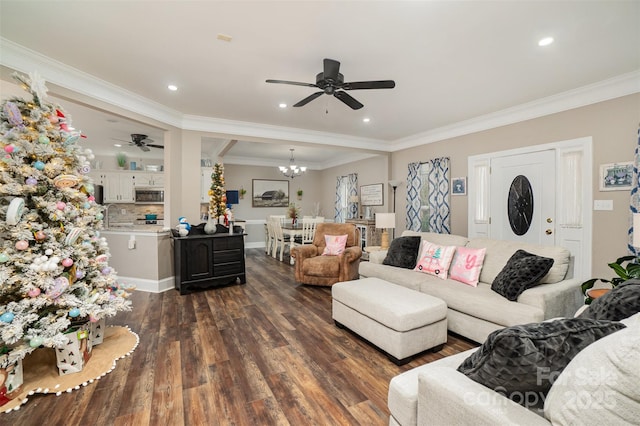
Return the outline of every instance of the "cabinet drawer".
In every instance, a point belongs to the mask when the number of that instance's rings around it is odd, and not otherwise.
[[[231,262],[229,263],[215,264],[213,270],[213,276],[216,277],[231,275],[237,275],[244,274],[243,266],[241,262]]]
[[[243,237],[239,235],[240,236],[234,237],[226,237],[214,238],[214,242],[213,246],[215,251],[221,250],[236,249],[243,249]]]
[[[214,264],[223,263],[233,262],[237,262],[242,259],[243,251],[238,249],[231,250],[219,251],[214,251],[213,256],[213,260]]]

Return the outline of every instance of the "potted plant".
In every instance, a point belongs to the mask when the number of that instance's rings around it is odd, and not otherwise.
[[[244,195],[248,192],[243,188],[241,186],[239,193],[239,197],[240,199],[244,199]]]
[[[122,153],[117,153],[116,156],[116,158],[119,170],[120,169],[124,169],[126,165],[126,161],[127,159],[126,154]]]
[[[590,289],[592,288],[597,281],[611,284],[611,288],[614,288],[621,283],[633,278],[640,278],[640,267],[639,258],[634,255],[627,255],[619,258],[614,262],[608,264],[618,276],[610,279],[598,278],[593,278],[586,281],[581,285],[582,291],[585,296],[585,304],[590,304],[593,300],[593,294],[588,294]]]
[[[300,200],[302,199],[303,191],[302,189],[298,189],[297,192],[297,199]]]

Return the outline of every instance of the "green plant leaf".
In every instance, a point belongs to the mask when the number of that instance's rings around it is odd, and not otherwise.
[[[591,288],[592,288],[596,281],[598,281],[601,279],[595,278],[588,280],[581,284],[582,293],[586,296],[586,292]]]

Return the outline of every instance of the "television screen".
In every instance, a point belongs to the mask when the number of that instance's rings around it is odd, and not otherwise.
[[[226,192],[227,204],[239,204],[239,191],[237,190],[227,190]]]

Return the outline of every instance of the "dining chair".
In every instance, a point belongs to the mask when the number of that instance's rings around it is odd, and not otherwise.
[[[273,255],[273,251],[274,251],[276,247],[275,234],[275,230],[273,226],[273,221],[276,221],[280,223],[285,219],[285,215],[268,215],[265,228],[266,234],[265,238],[266,252],[267,255]]]
[[[277,256],[278,250],[280,251],[279,260],[283,262],[283,257],[285,249],[287,246],[291,249],[291,241],[289,236],[284,234],[282,228],[282,224],[279,218],[274,218],[271,222],[274,234],[273,248],[272,255],[275,259]]]
[[[316,228],[316,224],[318,223],[317,219],[312,217],[303,217],[302,222],[302,231],[301,235],[297,235],[294,240],[296,244],[299,244],[303,245],[308,244],[312,244]]]

